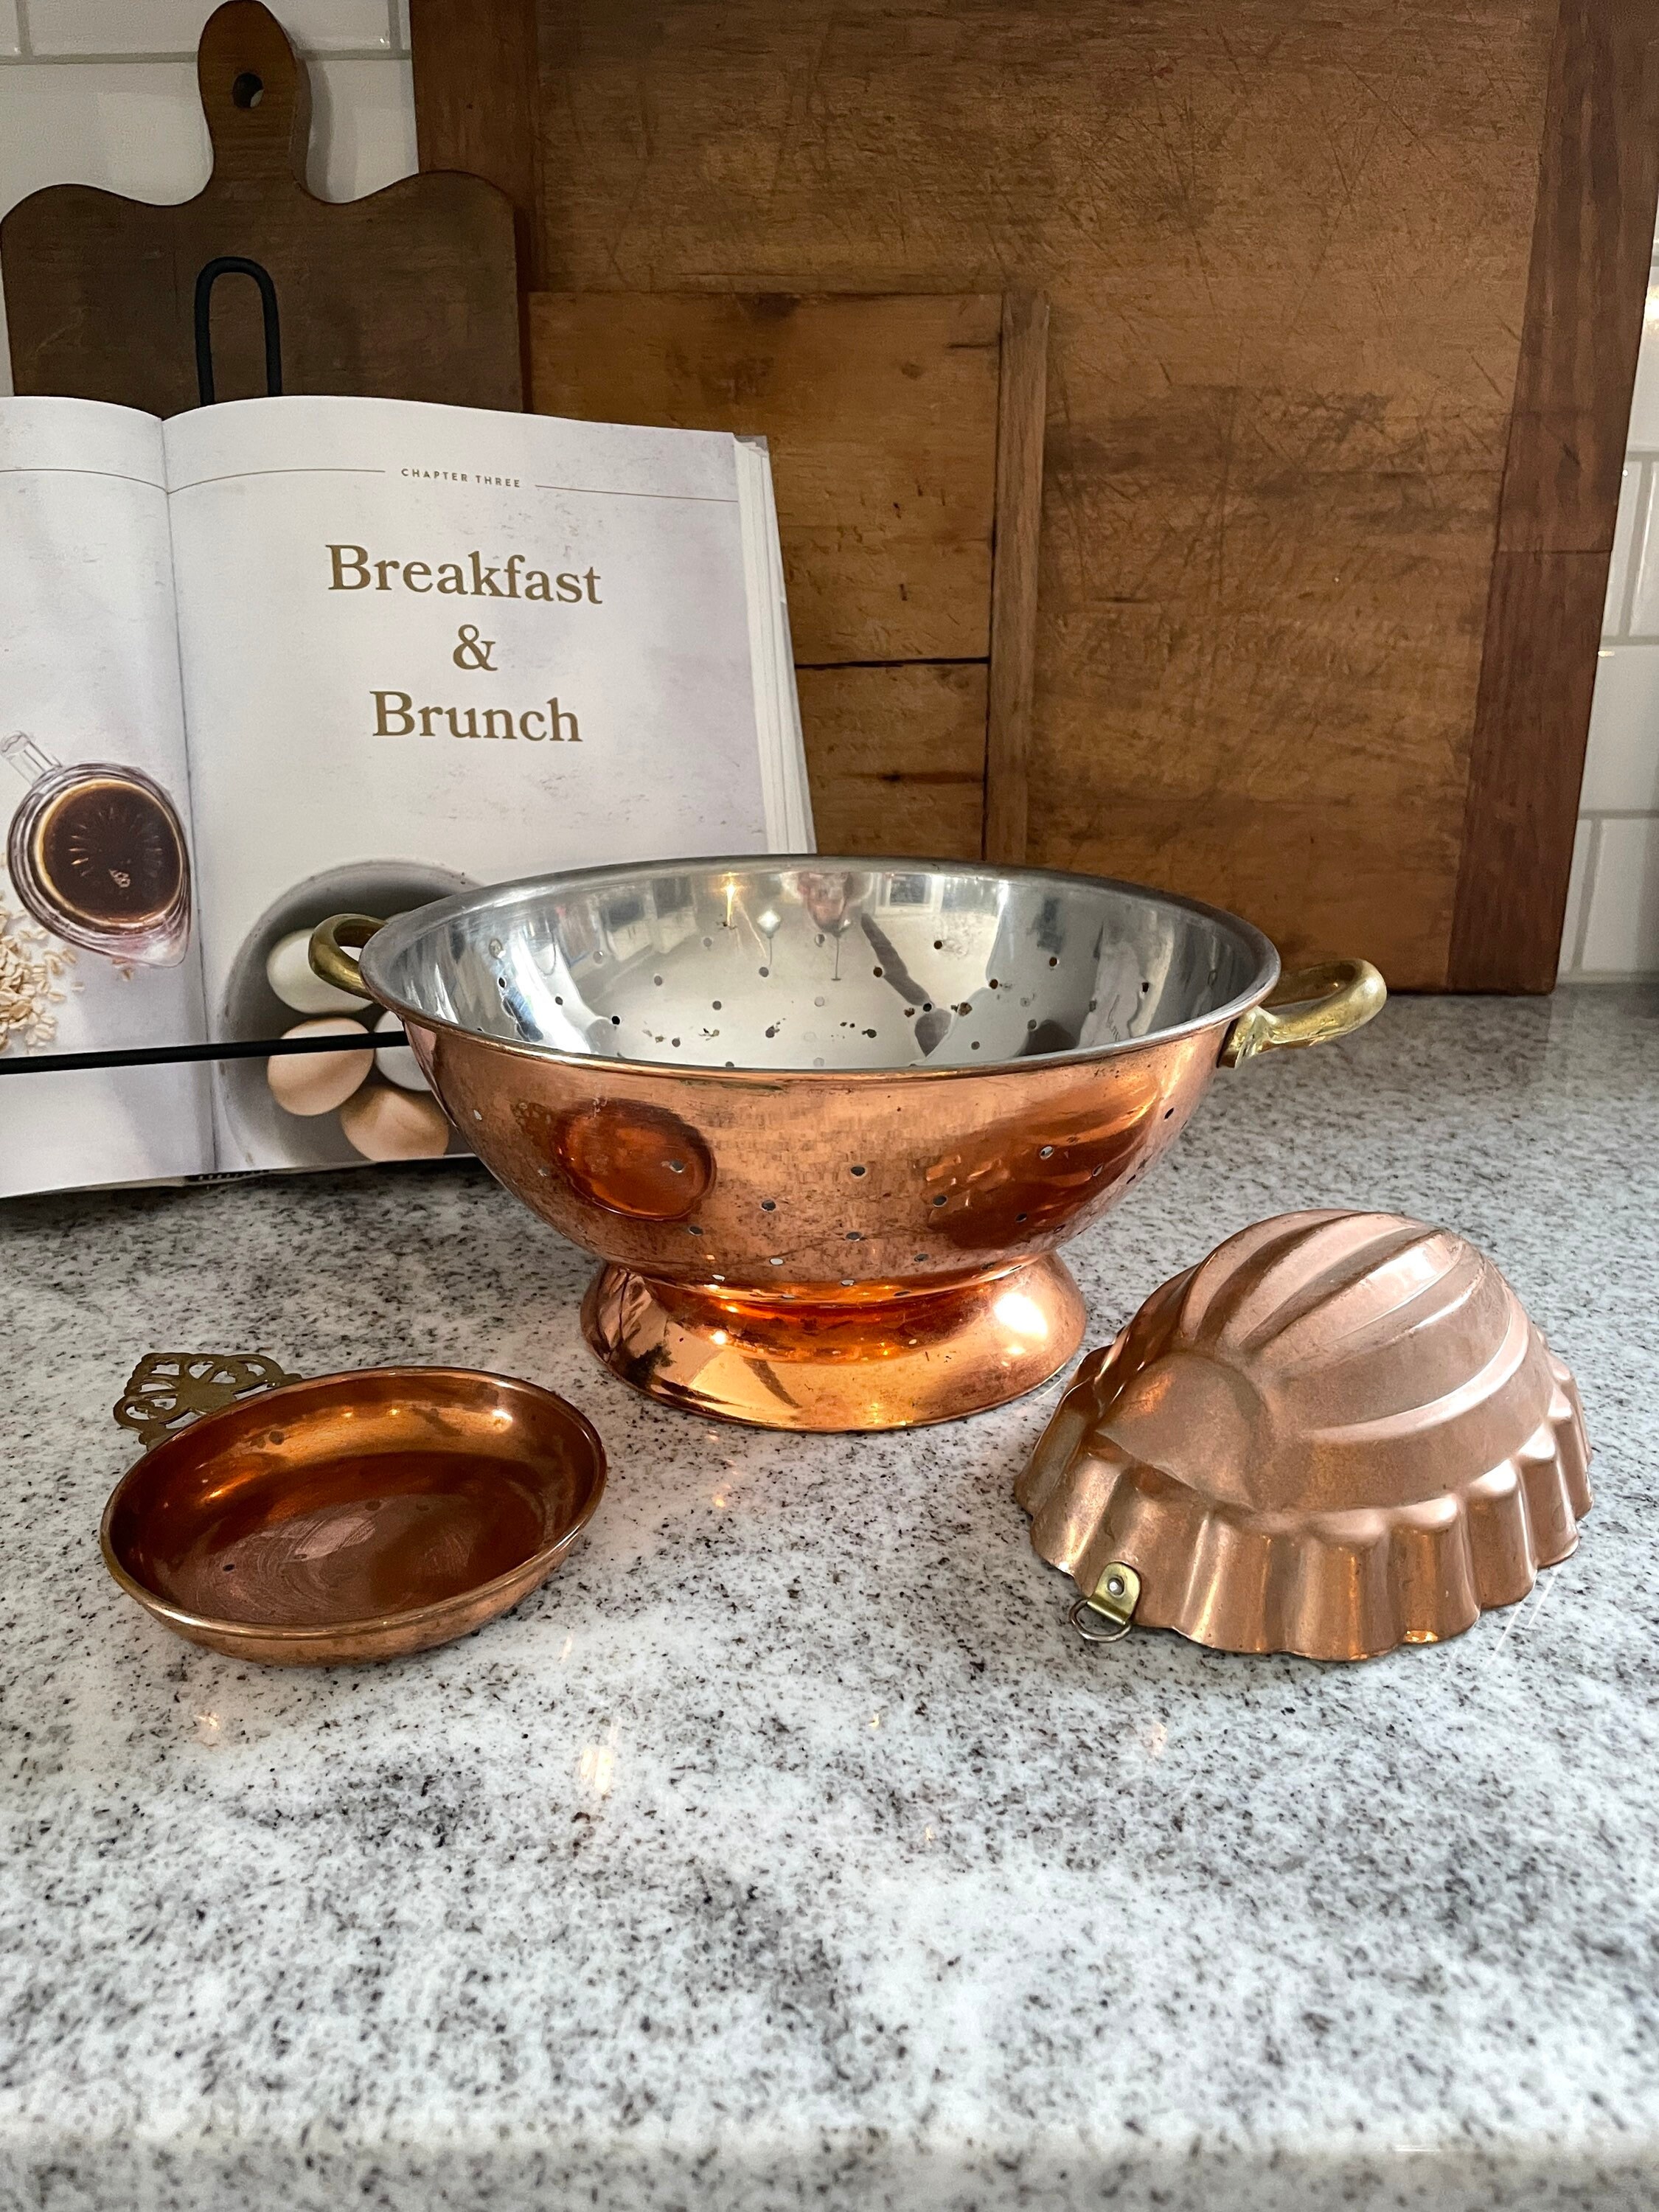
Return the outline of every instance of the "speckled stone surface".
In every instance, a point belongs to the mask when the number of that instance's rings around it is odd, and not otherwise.
[[[5,1352],[0,1902],[0,2202],[69,2212],[597,2206],[665,2212],[1097,2207],[1298,2212],[1309,2207],[1650,2207],[1659,2197],[1659,1799],[1654,1421],[1659,1304],[1659,994],[1564,992],[1553,1002],[1403,1002],[1348,1047],[1265,1060],[1218,1083],[1176,1153],[1074,1256],[1099,1342],[1159,1280],[1255,1216],[1310,1203],[1379,1206],[1449,1223],[1492,1252],[1581,1381],[1596,1457],[1583,1544],[1526,1602],[1450,1644],[1348,1668],[1214,1656],[1162,1634],[1091,1652],[1064,1626],[1069,1585],[1033,1556],[1010,1486],[1059,1389],[994,1416],[907,1437],[805,1440],[718,1429],[638,1402],[588,1360],[575,1319],[586,1263],[468,1167],[16,1203],[0,1210],[0,1339]],[[136,1354],[150,1346],[266,1349],[301,1370],[399,1358],[479,1364],[552,1383],[590,1413],[611,1447],[612,1485],[584,1549],[520,1612],[459,1646],[385,1668],[296,1675],[243,1668],[174,1641],[119,1595],[98,1562],[98,1513],[131,1449],[108,1412]]]

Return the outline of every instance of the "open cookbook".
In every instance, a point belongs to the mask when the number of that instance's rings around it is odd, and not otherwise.
[[[571,866],[708,854],[811,850],[812,836],[769,464],[763,444],[720,434],[605,425],[368,398],[289,397],[228,404],[160,421],[133,410],[61,398],[0,399],[0,1194],[246,1170],[425,1157],[460,1149],[405,1047],[373,1042],[376,1013],[317,981],[305,957],[310,928],[342,909],[386,916],[463,888]],[[263,1057],[68,1066],[63,1058],[286,1037],[340,1034],[345,1047]]]

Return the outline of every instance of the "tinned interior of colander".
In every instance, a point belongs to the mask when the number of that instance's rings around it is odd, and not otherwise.
[[[397,921],[369,944],[363,967],[376,991],[408,1011],[490,1038],[635,1063],[766,1069],[972,1068],[1153,1037],[1248,1002],[1270,985],[1278,963],[1267,940],[1235,919],[1165,895],[1094,878],[971,866],[880,865],[817,858],[809,862],[742,861],[553,877],[460,896]]]

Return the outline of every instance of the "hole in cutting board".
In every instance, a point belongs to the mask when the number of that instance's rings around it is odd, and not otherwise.
[[[263,81],[258,74],[252,71],[243,71],[233,82],[232,94],[234,104],[240,109],[247,110],[257,106],[263,99],[264,88]]]

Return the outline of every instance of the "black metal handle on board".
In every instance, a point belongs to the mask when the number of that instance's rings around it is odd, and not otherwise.
[[[220,256],[205,262],[196,280],[194,297],[194,333],[199,404],[204,407],[216,404],[210,318],[212,288],[222,276],[240,273],[252,277],[259,292],[263,326],[267,396],[279,396],[283,391],[280,325],[275,284],[265,267],[252,259],[238,256]]]

